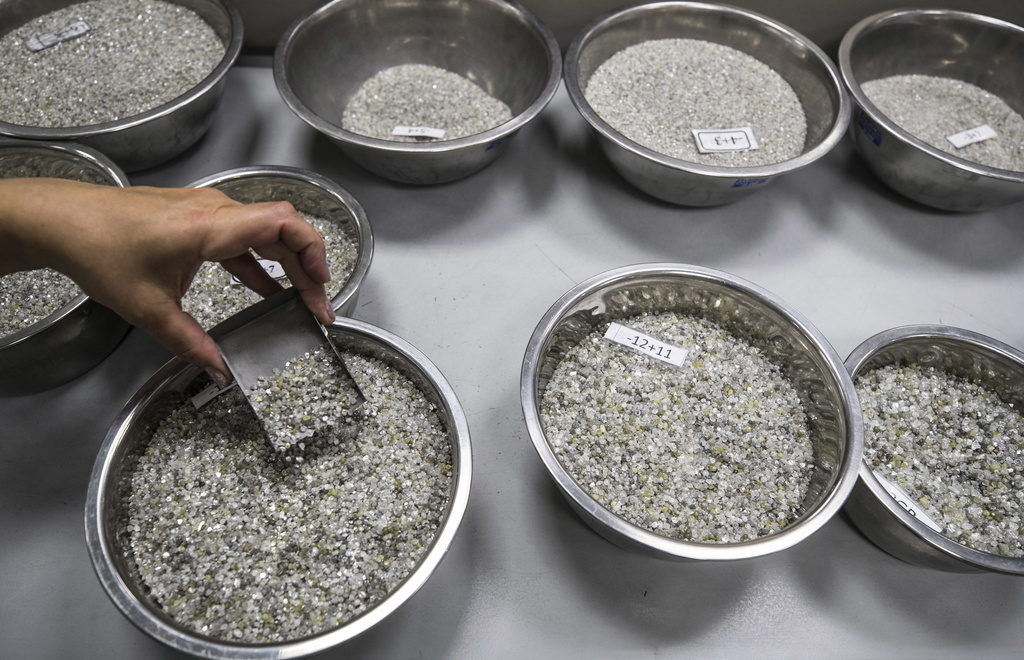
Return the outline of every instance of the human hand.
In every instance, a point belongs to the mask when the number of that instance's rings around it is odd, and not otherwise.
[[[193,318],[181,310],[181,300],[204,261],[220,262],[228,271],[259,294],[267,297],[280,290],[280,285],[267,275],[249,251],[281,263],[290,281],[320,322],[331,323],[335,313],[323,287],[330,279],[322,238],[286,201],[243,205],[214,189],[115,188],[65,180],[40,178],[0,180],[0,240],[0,273],[47,266],[60,271],[75,280],[86,294],[115,311],[129,322],[143,329],[180,357],[205,369],[220,386],[230,382],[230,373],[214,341]]]

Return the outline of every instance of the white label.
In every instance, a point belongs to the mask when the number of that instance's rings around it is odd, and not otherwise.
[[[445,130],[440,128],[427,127],[421,126],[395,126],[392,130],[392,135],[396,136],[413,137],[424,137],[440,139],[445,136]]]
[[[878,471],[873,471],[874,476],[892,497],[910,514],[938,533],[942,533],[942,526],[928,516],[915,500],[906,493],[902,488],[883,477]]]
[[[207,403],[215,398],[223,392],[236,386],[234,382],[223,388],[221,388],[215,384],[210,385],[192,397],[191,401],[195,408],[199,409]]]
[[[746,127],[731,129],[694,129],[693,133],[699,153],[731,152],[759,149],[759,146],[751,128]]]
[[[268,259],[258,258],[257,261],[266,273],[272,278],[276,280],[284,279],[286,275],[282,265],[278,262]],[[241,285],[242,283],[238,278],[233,275],[231,277],[231,284],[236,285]]]
[[[28,39],[25,43],[26,47],[33,52],[40,51],[54,45],[83,35],[89,32],[92,28],[87,22],[83,20],[71,24],[57,31],[36,36]]]
[[[969,145],[993,138],[997,136],[997,132],[988,125],[982,125],[947,137],[947,140],[959,149]]]
[[[609,327],[604,336],[608,340],[626,347],[631,348],[643,354],[665,363],[678,367],[682,366],[688,354],[685,349],[664,342],[638,331],[613,322]]]

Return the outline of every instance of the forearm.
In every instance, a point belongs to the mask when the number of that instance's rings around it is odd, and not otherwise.
[[[115,196],[120,189],[60,179],[36,178],[0,179],[0,275],[23,270],[50,267],[60,270],[66,269],[67,259],[64,248],[70,242],[83,240],[83,236],[73,236],[80,233],[83,224],[88,224],[86,217],[116,206]]]

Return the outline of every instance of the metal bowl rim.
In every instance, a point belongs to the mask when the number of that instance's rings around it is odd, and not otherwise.
[[[839,511],[856,483],[857,468],[862,459],[863,427],[860,408],[851,379],[839,355],[821,333],[802,315],[775,295],[753,283],[720,270],[678,263],[647,263],[616,268],[597,275],[575,286],[556,301],[539,321],[528,343],[521,370],[520,395],[523,413],[531,440],[547,471],[556,482],[561,492],[605,527],[663,555],[681,559],[706,560],[732,560],[759,557],[789,548],[813,534]],[[542,347],[564,313],[591,294],[616,284],[649,276],[694,279],[722,285],[757,300],[792,324],[811,343],[828,365],[829,375],[838,385],[844,422],[847,428],[847,442],[841,465],[837,465],[835,485],[803,519],[770,536],[738,543],[718,544],[697,543],[661,536],[632,524],[607,510],[581,488],[561,465],[550,448],[540,422],[536,386],[536,380]]]
[[[591,127],[620,148],[637,154],[664,167],[681,172],[722,179],[775,177],[803,168],[824,156],[835,148],[842,139],[848,127],[852,111],[851,104],[837,67],[822,49],[808,38],[789,27],[755,11],[729,5],[679,0],[643,4],[609,12],[591,21],[572,40],[566,52],[563,77],[570,100]],[[675,158],[652,150],[626,137],[600,117],[587,101],[579,83],[578,61],[581,51],[592,36],[607,25],[634,15],[666,8],[698,10],[745,17],[767,28],[774,33],[781,33],[813,54],[828,72],[828,80],[836,92],[839,104],[831,130],[817,145],[793,158],[761,166],[743,167],[713,166]]]
[[[973,567],[1004,573],[1024,575],[1024,557],[1007,557],[981,551],[960,544],[936,532],[903,509],[879,482],[866,460],[862,460],[858,473],[858,479],[891,516],[897,519],[904,527],[938,553]],[[933,337],[956,341],[989,352],[1016,363],[1024,370],[1024,353],[1004,343],[979,333],[954,326],[921,324],[895,327],[878,333],[865,340],[852,351],[845,363],[854,382],[869,360],[881,350],[889,346],[903,341]]]
[[[843,82],[856,106],[877,124],[886,129],[895,139],[918,150],[951,167],[985,177],[1015,183],[1024,183],[1024,172],[992,167],[961,158],[932,146],[911,134],[894,122],[872,103],[853,74],[852,51],[860,37],[868,31],[885,24],[919,16],[937,17],[961,19],[969,22],[984,24],[1018,33],[1024,39],[1024,28],[1003,20],[970,12],[943,9],[918,9],[907,8],[880,12],[859,21],[846,32],[841,41],[838,52],[838,63]]]
[[[239,56],[243,45],[243,23],[240,13],[229,0],[210,0],[221,5],[227,14],[230,25],[230,39],[225,48],[225,53],[218,65],[201,81],[189,90],[167,102],[138,114],[116,120],[83,126],[61,127],[34,127],[0,121],[0,135],[28,139],[55,140],[72,140],[120,132],[172,114],[206,94],[223,80]]]
[[[354,133],[322,118],[302,101],[293,90],[289,81],[287,61],[290,57],[293,43],[308,23],[334,6],[352,0],[332,0],[300,17],[284,32],[275,49],[272,66],[274,79],[280,95],[291,110],[311,127],[324,134],[343,143],[398,154],[421,154],[444,153],[472,147],[487,145],[512,135],[531,121],[547,106],[554,96],[561,81],[562,62],[561,51],[554,36],[546,25],[530,11],[513,0],[486,1],[499,5],[507,6],[521,16],[543,41],[550,63],[544,87],[533,102],[520,113],[504,123],[475,134],[454,139],[429,142],[407,142],[381,139]]]
[[[321,652],[354,638],[380,623],[413,596],[430,578],[451,546],[467,510],[472,478],[472,451],[467,417],[449,381],[423,353],[401,338],[377,326],[350,318],[340,317],[327,327],[375,341],[407,360],[426,377],[447,410],[456,472],[446,514],[430,546],[413,570],[395,590],[368,610],[338,628],[290,642],[250,645],[216,641],[171,625],[136,598],[110,560],[113,555],[103,524],[110,480],[116,467],[112,457],[124,441],[125,430],[172,379],[189,370],[199,374],[199,369],[176,357],[171,359],[134,393],[112,422],[98,452],[90,477],[85,508],[85,532],[87,548],[96,574],[109,598],[125,617],[141,630],[167,646],[199,657],[265,660],[300,657]]]

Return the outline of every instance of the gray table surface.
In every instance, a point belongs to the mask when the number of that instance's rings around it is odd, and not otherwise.
[[[234,69],[213,127],[199,144],[165,166],[131,176],[134,184],[180,186],[217,171],[248,165],[277,164],[309,168],[335,180],[352,192],[368,212],[377,250],[354,316],[392,331],[424,352],[450,380],[467,414],[473,441],[475,478],[468,511],[451,550],[424,588],[377,628],[323,657],[337,658],[850,657],[1021,657],[1024,652],[1024,579],[990,574],[952,574],[912,566],[883,553],[840,516],[797,547],[760,559],[723,563],[678,563],[632,555],[597,536],[564,503],[533,450],[522,419],[518,391],[521,360],[534,326],[552,303],[573,285],[611,267],[659,260],[723,269],[771,290],[809,318],[843,356],[875,332],[910,323],[942,323],[981,332],[1019,348],[1024,347],[1024,206],[964,216],[933,212],[891,194],[866,172],[847,142],[821,161],[734,205],[707,209],[670,207],[634,190],[611,169],[563,91],[492,166],[463,181],[431,188],[388,183],[362,170],[292,114],[279,98],[269,69],[258,61]],[[89,473],[106,429],[124,402],[170,355],[142,332],[133,330],[112,356],[82,378],[43,394],[0,401],[0,658],[167,658],[177,656],[135,629],[110,603],[94,575],[84,543],[83,512]]]

